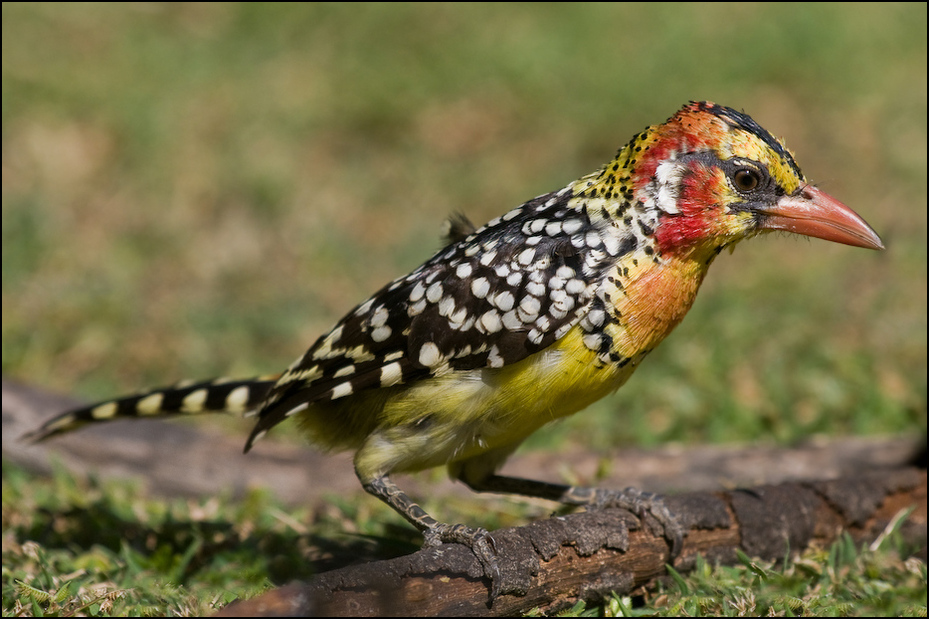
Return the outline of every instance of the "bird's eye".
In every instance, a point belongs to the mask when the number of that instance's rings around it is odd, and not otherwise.
[[[733,180],[738,190],[745,192],[751,191],[757,188],[761,181],[760,177],[757,171],[749,168],[741,168],[734,173]]]

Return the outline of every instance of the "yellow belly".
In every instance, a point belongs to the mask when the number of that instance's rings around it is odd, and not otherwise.
[[[546,423],[577,412],[621,386],[635,368],[633,361],[621,368],[615,365],[597,363],[596,354],[583,345],[581,328],[576,327],[553,346],[510,366],[450,373],[400,389],[378,404],[381,410],[367,412],[376,414],[380,421],[360,447],[355,461],[360,476],[374,475],[397,471],[414,471],[471,458],[492,450],[516,445]]]

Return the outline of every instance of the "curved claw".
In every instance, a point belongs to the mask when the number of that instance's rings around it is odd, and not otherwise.
[[[670,542],[671,548],[670,556],[672,561],[680,554],[686,532],[679,518],[670,511],[661,496],[630,487],[620,491],[614,490],[596,489],[593,504],[596,508],[617,507],[628,510],[640,518],[643,522],[647,522],[646,515],[650,516],[661,526],[662,530],[657,532]]]
[[[490,579],[492,584],[490,598],[491,602],[501,594],[503,586],[503,579],[498,561],[496,544],[491,534],[485,528],[474,528],[461,524],[452,524],[438,523],[423,532],[424,538],[424,547],[430,548],[440,546],[445,543],[460,543],[470,548],[481,564],[486,577]]]

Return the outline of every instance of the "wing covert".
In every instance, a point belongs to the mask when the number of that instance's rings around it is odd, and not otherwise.
[[[585,208],[569,205],[574,193],[569,188],[533,199],[445,247],[411,273],[393,281],[344,317],[283,374],[259,414],[260,418],[249,443],[272,426],[315,401],[338,399],[368,389],[388,387],[454,371],[504,367],[552,345],[578,323],[589,307],[611,253],[604,250],[600,236],[591,237],[592,224]]]

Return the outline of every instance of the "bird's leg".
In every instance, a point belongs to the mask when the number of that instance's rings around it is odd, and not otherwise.
[[[423,533],[425,542],[424,547],[436,547],[446,543],[459,543],[469,547],[481,563],[485,576],[491,580],[492,586],[490,600],[495,599],[499,594],[510,591],[510,587],[505,587],[497,559],[494,539],[486,529],[469,527],[463,524],[450,524],[438,522],[427,513],[393,482],[386,474],[361,483],[365,490],[385,502]]]
[[[650,515],[662,527],[657,533],[661,534],[670,542],[672,559],[680,553],[685,533],[684,528],[680,521],[667,507],[661,496],[630,488],[614,490],[577,486],[573,486],[492,474],[477,480],[469,480],[463,476],[459,478],[476,491],[508,493],[547,499],[569,505],[582,505],[596,508],[617,507],[628,510],[646,522],[645,516]]]

